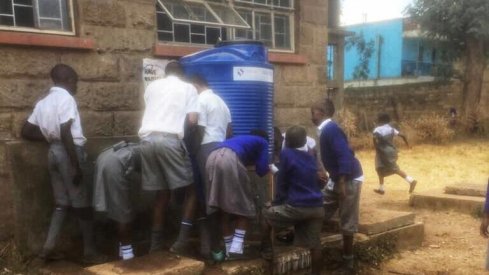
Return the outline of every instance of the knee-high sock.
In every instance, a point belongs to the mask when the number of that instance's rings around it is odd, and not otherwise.
[[[210,255],[211,247],[211,236],[209,224],[208,219],[205,217],[198,219],[199,232],[200,238],[200,245],[201,243],[200,251],[201,255],[206,255],[206,256]]]

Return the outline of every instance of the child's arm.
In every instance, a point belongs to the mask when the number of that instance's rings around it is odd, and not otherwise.
[[[410,148],[410,145],[409,144],[406,136],[400,133],[397,135],[402,138],[404,141],[407,147]]]
[[[82,176],[82,172],[75,149],[75,145],[73,139],[71,131],[71,126],[74,121],[70,119],[66,122],[60,125],[60,130],[61,140],[66,150],[71,162],[73,169],[74,167],[75,174],[73,180],[73,184],[77,185],[81,182]]]
[[[26,121],[23,126],[22,130],[21,131],[21,136],[25,139],[33,141],[43,141],[47,142],[40,129],[39,126],[32,124],[27,121]]]

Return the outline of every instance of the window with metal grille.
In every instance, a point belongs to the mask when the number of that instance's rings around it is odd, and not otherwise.
[[[58,33],[74,34],[74,28],[72,4],[72,0],[0,0],[0,29],[20,31]]]
[[[157,0],[157,15],[158,37],[159,41],[176,42],[196,44],[215,44],[219,39],[224,40],[232,39],[237,40],[260,40],[267,46],[273,49],[289,51],[293,51],[294,39],[293,35],[294,5],[293,0],[175,0]]]

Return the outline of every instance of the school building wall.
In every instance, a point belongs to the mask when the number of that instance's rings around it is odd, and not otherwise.
[[[374,50],[372,55],[369,60],[369,70],[368,79],[386,78],[401,77],[401,63],[403,52],[403,18],[384,21],[348,26],[345,27],[347,31],[353,32],[357,35],[362,35],[367,43],[373,40],[374,46]],[[359,63],[360,57],[355,46],[345,49],[344,75],[346,81],[353,80],[353,75],[355,68]],[[380,63],[379,60],[379,36],[382,40],[380,47]],[[380,66],[380,75],[377,74]]]
[[[62,62],[73,66],[79,75],[78,93],[76,97],[81,115],[83,129],[89,143],[92,137],[105,137],[135,135],[139,128],[143,109],[142,58],[157,58],[174,59],[203,49],[202,47],[180,46],[158,43],[156,37],[155,0],[76,0],[75,7],[76,37],[0,31],[0,116],[0,210],[0,241],[12,237],[16,216],[31,214],[19,212],[22,204],[36,204],[40,207],[46,207],[39,201],[15,201],[12,195],[13,183],[6,156],[6,142],[20,140],[20,129],[37,100],[50,86],[49,71],[57,63]],[[310,105],[325,97],[327,89],[325,65],[325,47],[328,43],[328,0],[296,1],[295,24],[295,41],[296,49],[294,53],[270,52],[269,59],[275,66],[275,96],[274,101],[276,125],[282,128],[296,124],[304,125],[312,130],[309,109]],[[21,150],[25,159],[40,159],[33,155],[40,150]],[[27,185],[22,191],[29,192]]]

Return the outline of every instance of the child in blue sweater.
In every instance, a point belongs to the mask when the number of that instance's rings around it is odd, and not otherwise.
[[[298,126],[293,126],[287,130],[285,140],[286,148],[283,149],[280,155],[280,162],[276,187],[276,194],[271,207],[267,208],[263,210],[263,216],[265,220],[262,245],[263,253],[264,258],[270,258],[272,252],[270,234],[271,228],[284,229],[294,225],[295,231],[294,245],[309,248],[311,251],[312,265],[312,274],[319,274],[321,267],[321,249],[320,234],[324,217],[323,198],[317,176],[317,162],[313,155],[308,149],[306,142],[306,130]]]

